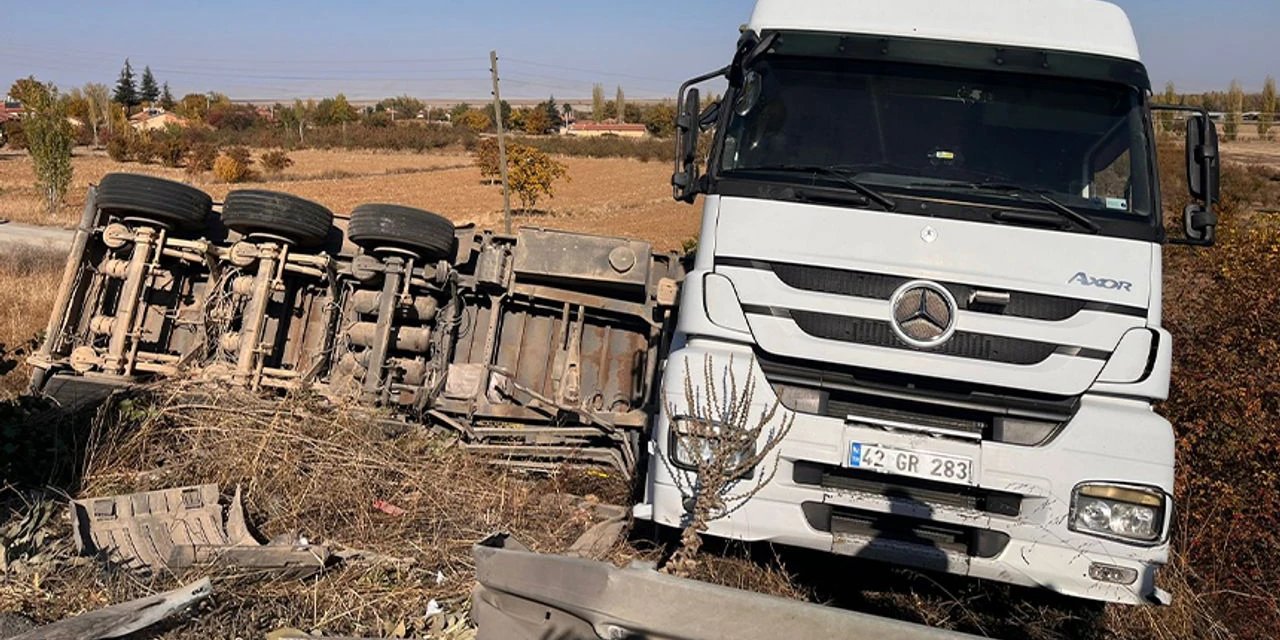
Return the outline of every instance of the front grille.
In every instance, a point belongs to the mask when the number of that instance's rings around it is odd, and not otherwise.
[[[1073,416],[1079,405],[1079,397],[1059,396],[893,372],[776,356],[757,350],[755,356],[767,382],[776,388],[780,385],[819,390],[823,394],[817,414],[843,418],[858,414],[848,406],[856,404],[898,411],[904,422],[922,421],[927,424],[938,418],[953,421],[947,428],[973,428],[972,421],[982,422],[987,430],[996,416],[1007,415],[1064,422]]]
[[[935,354],[1020,365],[1032,365],[1042,362],[1058,350],[1059,345],[1028,340],[963,332],[956,332],[947,342],[928,351]],[[790,310],[786,312],[802,331],[814,337],[873,346],[909,350],[918,350],[899,339],[888,321],[835,315],[808,311]]]
[[[801,290],[874,299],[889,300],[898,288],[916,278],[796,264],[722,257],[716,260],[717,265],[771,271],[786,285]],[[1147,310],[1138,307],[1092,302],[1080,299],[1021,291],[1000,291],[1009,294],[1008,303],[1001,305],[984,305],[973,299],[975,293],[990,288],[961,283],[940,282],[955,298],[960,308],[974,312],[1051,321],[1060,321],[1070,318],[1082,310],[1093,310],[1144,317]]]
[[[837,535],[856,536],[870,539],[872,558],[878,544],[889,543],[914,547],[921,551],[913,555],[925,566],[937,560],[929,551],[942,550],[980,558],[992,558],[998,556],[1008,545],[1010,537],[1005,533],[972,527],[931,522],[890,514],[886,514],[836,507],[823,503],[807,502],[802,504],[803,512],[809,525],[815,529]]]
[[[912,503],[927,508],[943,507],[1002,516],[1015,517],[1021,514],[1022,497],[1017,494],[913,478],[798,461],[793,467],[793,480],[796,484],[863,493]]]

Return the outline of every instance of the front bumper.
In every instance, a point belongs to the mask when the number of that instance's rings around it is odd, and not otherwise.
[[[1132,604],[1167,603],[1169,596],[1155,586],[1155,570],[1168,559],[1167,528],[1171,513],[1165,513],[1162,541],[1144,546],[1077,533],[1068,528],[1072,490],[1082,482],[1115,482],[1156,487],[1171,495],[1173,486],[1173,439],[1171,426],[1145,402],[1086,395],[1076,415],[1051,442],[1034,448],[987,441],[969,442],[849,425],[837,418],[798,413],[789,433],[776,450],[778,468],[773,480],[745,504],[708,526],[712,536],[751,541],[766,541],[1015,584],[1045,588],[1074,597]],[[748,346],[695,340],[671,354],[664,377],[663,409],[655,425],[645,503],[636,512],[666,526],[682,526],[685,500],[672,474],[685,474],[664,456],[670,434],[669,411],[680,412],[685,405],[685,376],[691,374],[697,388],[710,358],[713,380],[757,381],[752,410],[764,412],[776,400]],[[933,483],[925,487],[889,473],[840,482],[851,441],[974,458],[977,487]],[[1128,586],[1092,579],[1090,567],[1097,564],[1137,571],[1137,580]]]

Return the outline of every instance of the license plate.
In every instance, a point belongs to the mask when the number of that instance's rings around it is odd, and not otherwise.
[[[953,483],[975,485],[973,460],[969,457],[945,455],[884,447],[878,445],[859,443],[852,443],[848,466],[855,468]]]

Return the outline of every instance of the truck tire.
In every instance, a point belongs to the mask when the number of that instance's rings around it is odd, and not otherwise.
[[[195,230],[203,227],[212,210],[212,200],[209,195],[188,185],[168,180],[142,175],[122,173],[111,173],[103,177],[97,188],[97,204],[99,208],[115,215],[145,219],[180,230]]]
[[[425,210],[390,204],[361,204],[352,211],[348,228],[349,239],[368,251],[388,247],[411,249],[427,260],[447,259],[453,256],[455,239],[455,226],[449,219]]]
[[[285,193],[262,190],[237,190],[229,193],[224,202],[222,214],[223,224],[228,228],[243,234],[266,233],[282,238],[300,247],[312,247],[324,244],[332,227],[333,213],[323,205]]]

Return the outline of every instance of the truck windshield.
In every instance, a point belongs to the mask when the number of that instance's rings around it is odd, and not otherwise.
[[[818,166],[837,170],[872,188],[904,194],[938,192],[953,200],[976,194],[986,197],[1010,197],[1020,190],[1046,196],[1094,220],[1151,226],[1153,209],[1150,151],[1141,92],[1135,88],[1099,81],[909,64],[779,57],[761,61],[748,73],[742,87],[728,97],[730,113],[717,156],[720,176],[753,178],[773,167]],[[776,175],[779,180],[822,179],[814,174]]]

